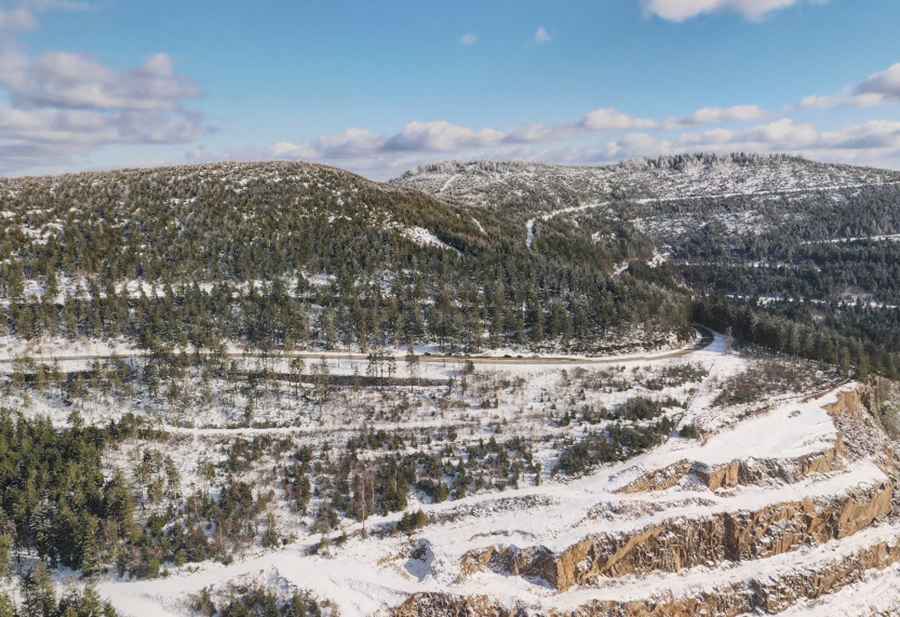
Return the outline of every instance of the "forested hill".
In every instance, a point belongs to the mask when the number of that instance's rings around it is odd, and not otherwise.
[[[143,169],[0,180],[0,334],[21,339],[44,337],[127,337],[145,347],[188,344],[208,348],[229,340],[258,348],[356,348],[436,342],[446,349],[476,350],[488,346],[546,347],[589,350],[609,346],[617,333],[641,331],[641,336],[661,338],[689,334],[688,296],[665,271],[615,276],[615,265],[628,257],[653,253],[646,238],[624,234],[613,242],[533,252],[525,246],[519,217],[444,202],[414,189],[376,183],[342,170],[309,164],[276,162]]]
[[[721,328],[731,327],[741,336],[780,350],[836,362],[891,365],[897,360],[884,352],[900,352],[900,189],[900,172],[815,162],[792,156],[688,154],[596,167],[572,167],[516,162],[450,162],[424,166],[393,181],[393,185],[420,189],[445,202],[520,221],[520,240],[535,253],[555,253],[561,250],[614,243],[624,237],[635,246],[651,245],[656,252],[649,264],[665,263],[693,292],[700,317]],[[629,260],[631,273],[645,271],[647,260],[636,255]]]

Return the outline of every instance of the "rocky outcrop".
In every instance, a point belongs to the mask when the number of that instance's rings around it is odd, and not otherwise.
[[[729,489],[742,485],[760,485],[774,480],[791,483],[799,481],[813,474],[830,472],[839,468],[843,449],[842,439],[838,437],[833,448],[793,459],[757,459],[737,460],[718,466],[694,465],[692,472],[711,490]]]
[[[813,599],[832,592],[861,580],[867,571],[884,568],[892,564],[900,562],[900,539],[890,543],[881,543],[864,548],[842,561],[828,565],[812,573],[807,571],[797,571],[774,578],[756,580],[752,581],[754,608],[770,613],[780,612],[792,606],[800,598]]]
[[[853,417],[861,417],[868,412],[864,399],[867,393],[867,386],[862,386],[852,390],[843,391],[838,393],[837,401],[822,406],[830,415],[843,415]]]
[[[418,593],[410,597],[392,612],[392,617],[513,617],[524,616],[528,614],[508,609],[484,596],[463,596],[439,593]]]
[[[697,462],[682,460],[662,468],[645,473],[616,491],[628,494],[665,490],[678,485],[689,475],[695,476],[711,490],[728,489],[743,485],[760,485],[771,481],[796,482],[813,474],[833,471],[840,467],[844,449],[842,438],[838,435],[833,447],[823,451],[792,459],[757,459],[735,460],[725,464],[712,466]]]
[[[616,491],[616,492],[628,494],[653,491],[665,490],[677,485],[692,471],[693,463],[687,460],[681,460],[668,466],[645,473]]]
[[[512,546],[492,546],[485,549],[466,553],[460,561],[460,573],[463,578],[480,571],[490,570],[528,578],[545,578],[545,568],[551,568],[555,558],[552,551],[544,547],[531,547],[522,549]]]
[[[394,617],[605,617],[692,617],[700,615],[711,617],[733,617],[746,614],[774,614],[785,610],[799,601],[820,598],[861,580],[870,572],[900,562],[900,538],[863,547],[843,557],[826,562],[814,569],[782,570],[775,572],[761,571],[760,575],[723,584],[710,589],[693,592],[681,597],[668,593],[660,597],[617,601],[594,601],[568,611],[545,610],[524,606],[507,607],[484,596],[468,597],[436,593],[414,594],[393,612]]]
[[[803,545],[819,544],[854,534],[892,511],[892,487],[887,483],[820,502],[811,499],[773,504],[757,511],[720,512],[698,519],[679,518],[648,526],[629,534],[600,534],[589,536],[556,555],[544,547],[523,548],[495,546],[468,552],[461,560],[462,576],[488,569],[502,573],[542,579],[558,590],[564,591],[575,585],[591,584],[600,578],[664,571],[670,572],[705,564],[765,558],[787,552]]]
[[[710,467],[698,465],[694,467],[694,472],[707,486],[710,490],[728,489],[741,485],[759,485],[774,480],[792,483],[797,482],[813,474],[830,472],[838,469],[843,451],[843,440],[838,436],[833,447],[827,450],[792,459],[777,460],[759,459],[736,460],[723,466]]]

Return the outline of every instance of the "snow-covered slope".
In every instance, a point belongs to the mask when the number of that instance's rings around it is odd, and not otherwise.
[[[806,288],[815,290],[814,302],[839,301],[848,294],[868,296],[884,304],[895,305],[900,292],[884,282],[896,279],[881,263],[894,261],[895,247],[888,246],[900,232],[900,172],[821,163],[790,156],[688,154],[595,167],[576,167],[516,162],[452,162],[427,165],[394,180],[393,184],[419,189],[449,203],[485,209],[518,220],[521,241],[533,251],[558,251],[569,245],[615,246],[617,242],[652,242],[656,249],[631,255],[615,273],[624,272],[629,262],[648,261],[651,254],[667,256],[694,286],[734,296],[776,295],[793,285],[788,274],[804,268],[821,273]],[[888,256],[853,254],[860,246],[877,244],[887,247]],[[747,266],[757,269],[753,275],[739,270]],[[844,266],[853,261],[852,272]]]
[[[619,361],[612,374],[637,381],[620,393],[607,391],[616,382],[603,373],[607,389],[588,393],[587,400],[614,404],[647,389],[637,384],[676,367],[702,367],[707,375],[699,381],[656,390],[655,396],[688,396],[678,424],[699,427],[701,439],[675,437],[636,458],[598,468],[578,479],[552,475],[554,440],[594,429],[584,425],[550,426],[544,417],[591,381],[596,364],[506,364],[501,370],[479,365],[477,383],[523,377],[523,391],[502,398],[498,408],[472,415],[464,409],[449,412],[436,425],[454,426],[462,441],[475,445],[499,418],[505,418],[502,437],[534,442],[545,470],[538,478],[500,493],[490,490],[437,504],[418,494],[415,507],[427,513],[428,525],[408,535],[393,530],[399,514],[369,517],[364,535],[360,523],[343,522],[346,539],[312,556],[309,552],[321,539],[301,526],[294,544],[253,553],[228,565],[206,563],[177,570],[166,580],[128,581],[102,578],[98,590],[128,616],[182,617],[190,595],[251,581],[306,590],[332,602],[344,617],[359,615],[497,615],[660,616],[761,614],[791,609],[790,614],[868,616],[870,610],[893,610],[890,598],[864,596],[868,589],[897,589],[900,531],[889,443],[872,425],[859,401],[860,384],[836,382],[833,375],[811,372],[807,383],[742,404],[726,405],[717,398],[734,378],[756,362],[728,352],[721,336],[711,346],[683,357]],[[313,443],[340,443],[358,428],[359,419],[349,412],[303,438]],[[178,460],[196,458],[201,441],[188,441]],[[426,431],[413,414],[396,425]],[[190,429],[194,440],[209,438],[213,433]],[[455,371],[434,365],[435,377]],[[278,516],[287,525],[290,513]]]
[[[576,167],[537,163],[476,161],[439,163],[421,167],[392,181],[395,185],[412,187],[454,202],[483,206],[523,205],[531,208],[549,210],[580,205],[586,202],[615,199],[666,198],[790,191],[866,185],[900,181],[900,173],[884,170],[818,163],[797,157],[744,155],[714,155],[696,154],[630,161],[608,166]]]

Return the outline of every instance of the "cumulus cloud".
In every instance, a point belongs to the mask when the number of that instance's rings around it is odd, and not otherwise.
[[[686,145],[723,144],[735,141],[736,133],[726,129],[718,128],[705,131],[690,133],[683,133],[679,138],[679,143]]]
[[[642,0],[642,4],[646,13],[672,22],[682,22],[701,15],[724,11],[735,12],[752,21],[760,21],[770,13],[800,4],[804,0]],[[825,0],[809,0],[809,4],[823,4]]]
[[[622,130],[655,128],[659,125],[655,121],[648,119],[634,117],[613,108],[598,108],[586,114],[579,123],[580,127],[591,130],[608,130],[617,129]]]
[[[304,144],[298,144],[291,142],[284,141],[273,144],[271,151],[271,155],[276,158],[299,158],[297,159],[307,158],[311,159],[317,157],[317,152],[309,146]],[[204,148],[198,148],[193,150],[189,151],[188,156],[189,160],[200,160],[206,156]]]
[[[873,107],[890,102],[900,101],[900,63],[893,65],[884,71],[876,72],[857,84],[846,89],[842,93],[824,96],[810,96],[803,99],[800,104],[800,108],[815,109],[830,109],[838,107],[847,107],[866,108]]]
[[[173,109],[186,99],[200,96],[199,88],[189,80],[175,73],[172,59],[162,52],[152,56],[141,66],[133,70],[121,72],[113,70],[83,55],[65,52],[51,52],[36,58],[30,58],[13,49],[0,57],[0,86],[5,87],[15,105],[25,107],[59,107],[93,109],[107,109],[152,110]]]
[[[459,40],[460,44],[467,46],[473,46],[479,41],[479,37],[473,33],[466,33],[461,36]]]
[[[532,124],[522,128],[511,132],[505,136],[504,141],[508,143],[512,143],[523,144],[544,141],[551,139],[558,134],[562,133],[564,129],[552,127],[548,127],[542,124]]]
[[[704,149],[715,149],[719,146],[726,146],[730,149],[746,149],[760,151],[787,152],[810,152],[827,149],[833,153],[842,150],[875,150],[900,148],[900,121],[872,121],[834,131],[821,132],[811,123],[799,123],[791,119],[782,119],[741,132],[720,129],[682,134],[678,141],[681,146]]]
[[[630,133],[617,140],[608,144],[606,150],[607,157],[611,160],[645,157],[671,153],[675,144],[669,140],[661,139],[645,133]]]
[[[861,125],[853,126],[837,131],[823,133],[820,146],[835,149],[891,149],[900,148],[900,122],[894,121],[871,121]]]
[[[897,63],[885,70],[874,74],[869,77],[857,86],[855,90],[857,95],[868,95],[881,96],[894,99],[900,99],[900,63]]]
[[[765,116],[766,112],[761,108],[755,105],[740,105],[728,107],[704,107],[699,109],[692,114],[679,119],[674,123],[683,126],[696,126],[700,125],[727,122],[744,122],[753,120],[757,120]]]
[[[281,142],[272,145],[272,155],[278,158],[300,158],[320,160],[338,160],[370,156],[406,153],[448,153],[467,148],[475,149],[507,143],[522,143],[544,138],[547,134],[542,127],[532,126],[514,134],[510,134],[490,128],[478,130],[441,120],[428,122],[411,121],[398,132],[387,137],[378,135],[367,129],[351,128],[339,134],[319,137],[307,143]]]
[[[384,144],[384,139],[363,128],[350,128],[338,134],[318,138],[310,147],[322,158],[344,158],[356,156],[364,156],[382,148]]]
[[[534,41],[539,44],[543,44],[548,43],[552,41],[552,37],[548,30],[547,30],[543,25],[539,26],[534,35]]]
[[[830,109],[838,107],[846,107],[865,108],[874,107],[883,104],[887,99],[883,94],[875,93],[861,93],[859,94],[836,95],[826,96],[811,96],[804,98],[801,102],[800,107],[808,109]]]
[[[401,132],[387,140],[384,149],[398,151],[404,150],[421,151],[450,151],[465,147],[477,147],[496,144],[502,142],[506,137],[506,133],[493,129],[483,129],[478,131],[462,126],[453,124],[446,121],[420,122],[413,121],[407,124]]]
[[[131,144],[181,144],[195,141],[207,130],[201,115],[183,107],[185,102],[200,95],[200,89],[190,80],[176,72],[172,58],[163,52],[152,55],[141,65],[131,70],[115,70],[83,54],[55,51],[33,56],[18,46],[17,35],[40,26],[35,16],[40,11],[59,10],[74,11],[91,9],[91,5],[67,0],[27,0],[14,9],[0,11],[0,30],[4,35],[0,49],[0,87],[9,102],[0,106],[0,170],[11,171],[36,162],[45,165],[77,156],[82,158],[101,146]]]
[[[818,131],[814,125],[807,123],[799,123],[789,117],[758,127],[739,136],[740,140],[770,144],[786,147],[799,147],[808,146],[816,142],[818,138]]]

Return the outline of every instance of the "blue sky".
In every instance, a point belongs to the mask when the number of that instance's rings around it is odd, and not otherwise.
[[[464,1],[455,3],[318,1],[236,3],[103,0],[25,0],[0,2],[0,160],[0,173],[18,174],[233,159],[289,158],[330,163],[378,178],[391,177],[426,161],[451,158],[531,159],[574,164],[594,164],[688,150],[794,152],[822,160],[900,167],[900,4],[894,0],[722,0]]]

